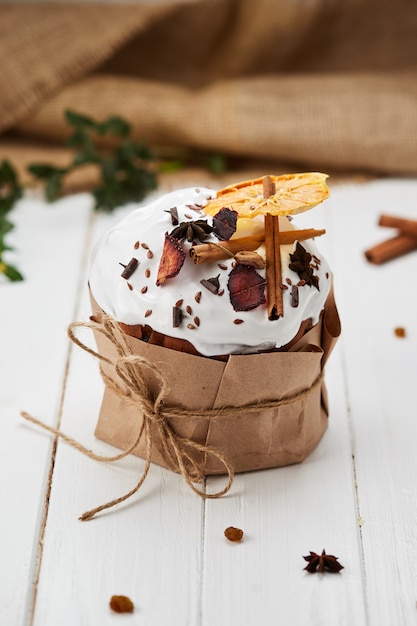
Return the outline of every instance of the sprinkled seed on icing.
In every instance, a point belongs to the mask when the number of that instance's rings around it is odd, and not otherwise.
[[[150,316],[152,314],[152,310],[150,309],[148,309],[145,313],[144,318],[145,316],[145,318]]]
[[[292,285],[292,283],[291,279],[288,277],[285,279],[287,284],[290,285]]]
[[[224,289],[223,289],[219,290],[219,291],[217,295],[219,296],[223,296],[224,292]]]
[[[197,327],[201,326],[200,325],[200,318],[197,316],[194,317],[194,322]]]
[[[187,305],[186,308],[186,312],[190,315],[192,315],[192,309],[190,305]]]
[[[195,301],[198,303],[200,303],[201,298],[202,294],[201,290],[200,292],[199,290],[194,296]]]
[[[238,325],[239,324],[245,323],[244,322],[244,320],[239,318],[236,319],[235,320],[234,318],[233,323]]]
[[[219,263],[218,266],[221,270],[226,270],[228,269],[227,265],[223,264],[224,263]]]
[[[134,249],[138,249],[140,246],[140,242],[138,241],[136,241],[134,245]]]
[[[282,285],[279,285],[279,288],[282,290],[286,290],[288,289],[288,285],[284,284],[280,284]]]
[[[133,290],[133,285],[132,287],[131,283],[127,282],[127,287],[128,285],[129,290]]]
[[[190,323],[188,325],[187,323],[187,327],[189,330],[193,330],[196,329],[196,326]]]
[[[141,290],[140,290],[142,294],[144,294],[148,291],[148,287],[146,285],[142,287]]]
[[[146,243],[142,243],[141,246],[142,248],[148,250],[149,248],[149,247]]]
[[[147,257],[148,259],[152,259],[153,257],[153,252],[150,250],[148,250],[147,253]]]
[[[179,299],[175,304],[176,307],[181,307],[183,303],[183,299]]]
[[[150,277],[151,273],[151,272],[149,268],[146,268],[145,273],[145,277],[148,278]]]

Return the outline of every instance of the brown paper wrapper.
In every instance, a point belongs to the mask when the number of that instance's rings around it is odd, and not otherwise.
[[[243,407],[293,396],[311,387],[320,375],[341,332],[340,322],[332,291],[330,292],[319,322],[307,332],[286,352],[279,351],[249,355],[230,355],[226,361],[190,354],[151,344],[126,334],[125,338],[133,352],[155,364],[168,379],[170,389],[163,403],[195,411],[192,416],[174,418],[169,422],[178,435],[204,445],[210,446],[222,455],[236,472],[240,472],[287,465],[303,461],[318,444],[328,424],[328,404],[324,379],[302,398],[283,406],[268,408],[260,406],[259,410],[246,412]],[[95,434],[98,438],[124,451],[135,441],[142,422],[141,412],[106,386]],[[160,465],[178,471],[164,450],[155,428],[153,424],[151,461]],[[225,473],[225,466],[214,456],[194,453],[195,460],[202,468],[205,475]],[[114,346],[98,331],[95,335],[99,353],[112,360],[116,357]],[[146,459],[146,444],[144,436],[132,453]],[[199,409],[219,409],[210,418],[198,416]],[[147,376],[148,387],[157,394],[157,383],[150,372]],[[233,416],[227,416],[227,407],[241,407],[243,412]],[[102,312],[92,296],[93,315],[99,319]]]

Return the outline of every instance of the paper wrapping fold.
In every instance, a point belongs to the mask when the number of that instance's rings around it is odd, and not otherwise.
[[[211,447],[223,455],[236,472],[287,465],[303,461],[319,442],[328,424],[328,404],[324,379],[303,398],[279,407],[265,408],[231,417],[227,415],[227,407],[237,407],[286,398],[310,388],[322,371],[340,333],[340,322],[332,291],[328,297],[320,321],[286,352],[275,352],[247,355],[231,355],[225,362],[206,357],[192,355],[151,344],[127,335],[125,339],[134,353],[150,361],[168,378],[170,388],[164,404],[179,406],[196,412],[193,417],[173,418],[170,423],[178,435]],[[128,448],[136,439],[143,418],[140,412],[106,386],[95,434],[98,438],[123,450]],[[179,471],[166,454],[153,425],[151,461],[175,471]],[[195,459],[206,475],[224,473],[225,468],[213,455]],[[116,357],[113,345],[100,333],[96,331],[95,336],[99,353],[112,360]],[[219,409],[211,419],[199,417],[198,409]],[[146,459],[145,441],[143,437],[133,453]],[[148,385],[153,392],[158,393],[156,380],[150,371],[146,376]],[[99,319],[102,312],[92,296],[93,315]],[[115,374],[107,371],[108,376]]]

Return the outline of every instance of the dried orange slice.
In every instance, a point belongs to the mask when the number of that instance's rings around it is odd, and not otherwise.
[[[318,172],[309,172],[307,173],[289,174],[278,176],[271,175],[270,178],[275,185],[275,193],[265,198],[263,192],[263,177],[238,183],[222,189],[217,192],[216,198],[210,201],[204,208],[205,212],[210,215],[215,215],[222,207],[227,207],[236,211],[240,217],[252,217],[260,214],[285,215],[299,213],[311,209],[329,196],[329,190],[325,181],[328,175]]]

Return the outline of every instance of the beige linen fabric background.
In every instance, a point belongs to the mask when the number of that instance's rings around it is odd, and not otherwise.
[[[233,158],[233,163],[262,162],[261,173],[312,169],[333,172],[355,172],[382,175],[417,175],[417,3],[413,0],[201,0],[117,3],[0,3],[0,159],[7,157],[24,169],[26,164],[41,157],[63,162],[68,156],[62,144],[68,133],[62,112],[68,107],[101,119],[117,113],[132,121],[135,136],[159,147],[187,147],[207,151],[219,151]]]

